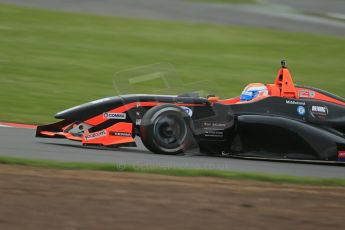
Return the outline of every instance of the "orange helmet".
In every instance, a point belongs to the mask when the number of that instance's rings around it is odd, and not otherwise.
[[[267,97],[268,95],[268,89],[264,84],[260,83],[252,83],[247,86],[242,93],[240,98],[241,102],[250,101],[256,98],[261,97]]]

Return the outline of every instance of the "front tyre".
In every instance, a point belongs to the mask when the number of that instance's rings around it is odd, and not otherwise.
[[[171,155],[175,155],[183,152],[193,143],[193,138],[189,127],[191,118],[180,107],[173,105],[166,104],[166,105],[157,106],[150,109],[144,116],[141,123],[140,129],[141,137],[142,141],[146,148],[155,153],[160,154]]]

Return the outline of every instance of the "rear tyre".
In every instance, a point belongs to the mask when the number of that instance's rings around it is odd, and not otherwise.
[[[141,123],[140,129],[141,137],[142,141],[146,148],[155,153],[160,154],[171,155],[175,155],[184,152],[193,142],[193,137],[189,128],[191,119],[185,111],[179,107],[174,105],[162,105],[151,108],[144,116]]]

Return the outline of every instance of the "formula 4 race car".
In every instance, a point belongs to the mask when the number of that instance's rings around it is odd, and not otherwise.
[[[90,145],[114,147],[129,146],[136,146],[135,137],[140,137],[144,145],[153,153],[174,155],[185,151],[191,146],[197,146],[201,152],[218,156],[229,156],[253,158],[303,160],[314,161],[345,161],[345,99],[319,89],[295,85],[284,61],[282,65],[274,84],[251,84],[243,92],[241,96],[235,98],[222,100],[215,96],[201,97],[192,93],[177,96],[149,95],[135,94],[110,97],[88,103],[57,113],[54,118],[63,120],[53,124],[38,126],[36,133],[36,137],[65,138],[80,142],[85,146]]]

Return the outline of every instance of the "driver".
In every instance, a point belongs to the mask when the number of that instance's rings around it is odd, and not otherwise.
[[[265,97],[269,96],[268,89],[264,84],[260,83],[252,83],[247,86],[242,93],[240,99],[241,102],[246,102],[251,101],[257,98]]]

